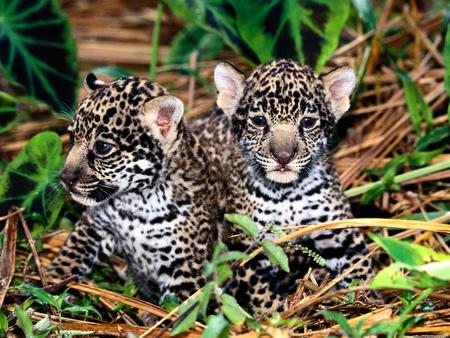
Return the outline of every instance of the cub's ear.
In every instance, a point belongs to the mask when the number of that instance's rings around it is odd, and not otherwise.
[[[323,76],[322,79],[332,104],[332,110],[335,116],[338,121],[350,107],[350,96],[355,86],[356,81],[355,74],[352,68],[348,66],[345,66],[338,68]]]
[[[85,78],[84,81],[84,86],[87,90],[89,93],[104,86],[105,86],[106,83],[103,81],[98,79],[94,73],[88,73]]]
[[[143,124],[148,127],[149,127],[153,135],[162,142],[166,143],[166,142],[174,140],[177,134],[177,127],[182,118],[184,109],[182,101],[176,97],[171,95],[165,95],[153,99],[145,104],[145,113],[143,117]]]
[[[236,110],[243,93],[244,82],[245,78],[244,74],[232,65],[223,61],[215,67],[214,77],[215,85],[218,92],[217,103],[218,107],[222,109],[226,115],[231,116]]]

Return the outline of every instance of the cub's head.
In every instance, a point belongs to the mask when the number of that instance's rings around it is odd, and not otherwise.
[[[349,97],[355,85],[355,76],[351,67],[341,67],[319,78],[312,69],[289,60],[276,60],[256,68],[248,78],[228,63],[220,63],[215,70],[215,82],[218,93],[217,105],[231,118],[236,141],[257,175],[273,182],[288,184],[296,181],[318,155],[325,151],[335,123],[348,109],[350,104]]]
[[[61,182],[74,200],[84,205],[92,206],[103,202],[111,197],[126,191],[152,185],[161,177],[168,159],[181,135],[182,126],[183,104],[179,99],[168,94],[162,86],[149,80],[134,77],[122,78],[106,84],[98,79],[92,74],[88,74],[85,83],[91,93],[78,106],[74,120],[69,129],[72,141],[71,147],[61,173]]]

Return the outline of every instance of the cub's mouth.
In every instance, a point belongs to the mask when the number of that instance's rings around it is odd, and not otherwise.
[[[297,180],[299,176],[297,171],[295,171],[290,168],[286,166],[286,167],[281,166],[270,171],[266,171],[266,178],[272,181],[283,184],[288,184],[293,182]]]
[[[118,188],[109,186],[102,184],[98,184],[96,187],[88,189],[83,189],[76,186],[68,186],[63,184],[66,189],[69,193],[70,197],[79,204],[87,206],[93,206],[101,204],[112,198],[114,194],[118,191]]]

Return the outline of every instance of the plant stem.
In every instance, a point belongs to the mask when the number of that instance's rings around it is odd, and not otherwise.
[[[162,15],[163,5],[161,1],[159,1],[157,7],[157,12],[156,19],[154,23],[152,33],[151,50],[150,71],[149,69],[150,75],[150,79],[155,81],[156,77],[156,70],[158,55],[159,42],[160,28]]]
[[[390,338],[395,336],[401,326],[408,316],[416,307],[418,305],[431,295],[434,291],[432,288],[429,288],[425,290],[418,296],[403,310],[392,329],[389,333],[388,337]]]
[[[450,168],[450,160],[441,162],[418,169],[414,170],[395,176],[393,180],[394,183],[400,183],[427,175]],[[345,191],[345,194],[348,198],[361,195],[368,191],[372,189],[383,185],[382,180],[370,183],[357,187]]]

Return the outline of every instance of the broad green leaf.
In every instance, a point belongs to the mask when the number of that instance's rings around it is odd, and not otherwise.
[[[225,219],[231,223],[233,223],[237,225],[249,236],[254,239],[256,239],[259,233],[259,231],[255,223],[249,217],[245,215],[233,214],[225,214]]]
[[[78,70],[76,60],[76,49],[74,40],[70,31],[70,26],[57,1],[51,0],[38,0],[31,2],[24,0],[7,1],[2,0],[0,8],[0,68],[8,80],[23,86],[29,95],[50,105],[56,110],[67,107],[74,107],[77,95],[78,83]]]
[[[444,52],[445,73],[444,78],[444,82],[447,93],[450,97],[450,23],[448,23],[447,26],[445,39]],[[450,102],[447,109],[448,113],[448,121],[450,124]]]
[[[224,314],[228,319],[231,323],[240,325],[243,324],[246,318],[252,318],[251,315],[246,312],[237,302],[235,298],[225,293],[221,295],[222,308]]]
[[[178,334],[186,331],[193,327],[197,318],[199,307],[198,302],[196,298],[195,298],[181,304],[179,311],[179,316],[175,325],[171,333],[171,336],[174,336]]]
[[[92,73],[97,74],[102,74],[110,77],[115,79],[121,77],[134,76],[133,72],[130,71],[124,68],[111,66],[106,66],[102,67],[98,67],[91,70]]]
[[[269,259],[272,263],[280,266],[284,271],[289,272],[290,272],[289,267],[288,258],[286,254],[283,249],[275,244],[271,241],[267,239],[263,239],[261,242],[262,246],[264,249]]]
[[[26,310],[22,309],[20,306],[16,305],[14,307],[14,314],[16,315],[17,319],[17,324],[22,330],[25,335],[26,338],[34,338],[32,328],[33,330],[33,325],[30,317]]]
[[[416,147],[417,150],[425,150],[431,145],[442,142],[444,144],[449,144],[450,142],[450,127],[446,126],[447,127],[439,127],[432,130],[418,140]]]
[[[208,1],[194,0],[189,2],[178,0],[165,0],[164,2],[170,7],[173,13],[183,19],[217,35],[233,50],[253,64],[257,64],[279,58],[291,58],[311,65],[319,72],[338,44],[340,33],[349,13],[349,0],[339,1],[313,0],[305,2],[300,2],[296,0],[258,0],[252,1],[230,0],[220,0]]]
[[[364,25],[366,31],[374,30],[376,27],[376,20],[373,7],[371,1],[369,0],[352,0],[352,3],[356,10],[357,10],[358,16],[362,21]]]
[[[413,290],[416,285],[413,280],[406,277],[402,271],[403,265],[399,263],[395,263],[380,270],[371,282],[370,287],[375,289],[388,288],[400,289],[409,290]]]
[[[63,161],[62,152],[62,144],[58,135],[53,132],[42,132],[31,139],[22,150],[9,164],[2,175],[0,182],[0,215],[6,214],[9,208],[14,205],[24,207],[26,216],[48,227],[53,225],[57,218],[64,202],[64,194],[61,188],[57,184],[57,179],[61,165]]]
[[[168,55],[167,54],[166,64],[188,64],[192,53],[196,51],[198,52],[198,60],[213,60],[223,48],[224,44],[221,38],[215,33],[206,30],[195,24],[190,24],[178,33],[172,41]]]
[[[173,310],[181,304],[181,302],[178,297],[177,297],[173,295],[166,295],[164,299],[160,302],[160,306],[161,306],[168,311],[172,311]]]
[[[439,254],[429,248],[416,244],[410,243],[396,239],[387,237],[379,236],[369,232],[369,237],[381,247],[396,261],[409,266],[416,267],[429,262],[435,261],[441,261],[449,258],[449,255]]]
[[[207,325],[206,329],[203,332],[201,337],[204,338],[223,338],[228,337],[228,334],[230,326],[228,322],[222,314],[217,314],[219,315],[213,315],[208,318]]]

